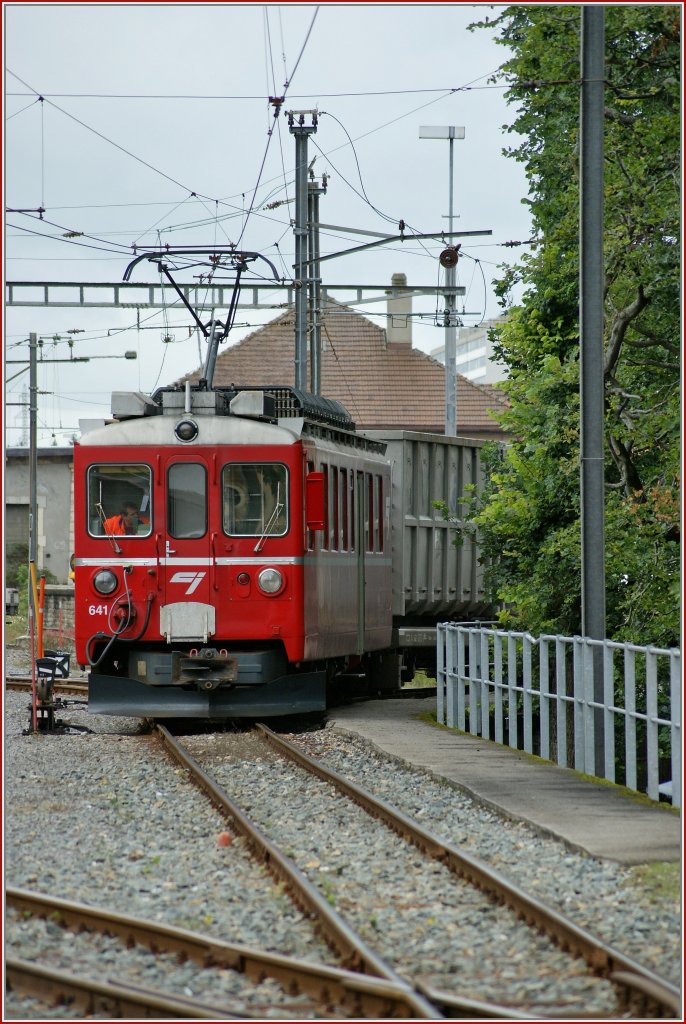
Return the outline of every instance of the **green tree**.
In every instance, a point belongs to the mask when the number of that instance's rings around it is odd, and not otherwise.
[[[675,6],[608,5],[606,11],[605,232],[606,571],[608,636],[640,643],[675,645],[679,642],[680,343],[680,9]],[[495,27],[511,54],[497,73],[515,117],[504,129],[518,138],[506,154],[525,165],[535,245],[514,269],[507,268],[495,287],[510,316],[494,337],[497,353],[509,367],[510,378],[505,387],[511,407],[500,419],[515,440],[504,454],[491,453],[488,488],[475,511],[495,596],[504,604],[503,619],[518,627],[568,633],[580,631],[578,224],[579,203],[578,144],[580,85],[580,7],[566,5],[509,7],[473,28]],[[522,301],[512,307],[509,296],[515,283],[522,287]]]

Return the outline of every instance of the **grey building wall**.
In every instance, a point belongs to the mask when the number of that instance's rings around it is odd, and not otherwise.
[[[60,583],[68,583],[69,559],[73,549],[73,448],[39,448],[37,455],[37,541],[36,564],[37,571],[50,570]],[[30,487],[29,448],[8,448],[5,452],[5,477],[4,540],[6,553],[15,544],[29,542]]]
[[[489,328],[502,324],[506,316],[501,317],[486,321],[477,327],[462,327],[457,329],[456,346],[456,372],[477,384],[493,384],[508,379],[508,368],[494,358],[492,345],[488,337]],[[445,363],[445,346],[441,345],[431,351],[430,355],[439,362]]]

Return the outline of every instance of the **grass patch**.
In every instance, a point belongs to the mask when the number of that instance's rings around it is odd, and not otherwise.
[[[416,673],[412,680],[403,684],[403,689],[411,689],[432,688],[436,688],[436,679],[429,676],[422,670],[421,670],[416,672]]]
[[[651,898],[663,899],[670,902],[681,902],[681,867],[678,863],[663,862],[649,864],[644,864],[633,867],[630,871],[630,884]]]
[[[6,643],[13,643],[22,638],[28,637],[29,633],[28,616],[18,614],[13,616],[6,616],[5,621],[5,629],[4,634]]]

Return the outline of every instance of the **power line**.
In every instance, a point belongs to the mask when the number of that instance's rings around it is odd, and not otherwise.
[[[301,60],[314,25],[316,19],[319,12],[319,5],[315,9],[309,28],[294,67],[290,75],[285,82],[284,87],[284,93],[286,92],[293,78]]]
[[[240,234],[236,245],[240,246],[255,203],[256,196],[264,169],[273,133],[273,129],[280,112],[291,82],[303,55],[320,7],[316,7],[309,27],[294,68],[289,79],[285,80],[281,97],[270,97],[270,101],[273,105],[274,111],[273,116],[274,120],[268,132],[267,142],[261,165],[258,174],[250,205]]]
[[[12,114],[7,116],[4,120],[7,122],[20,114],[36,105],[36,103],[40,102],[40,97],[38,97],[32,102],[28,104]],[[12,95],[29,95],[27,94],[9,94]]]
[[[8,68],[6,71],[37,95],[39,99],[44,100],[61,113],[98,137],[156,173],[189,192],[194,196],[200,194],[186,187],[179,181],[117,143],[50,100],[45,100],[44,96],[40,94],[17,75]],[[208,199],[212,197],[203,196]]]
[[[468,83],[458,87],[452,87],[445,90],[435,99],[428,102],[428,104],[423,104],[389,121],[382,124],[359,136],[357,140],[367,137],[415,113],[436,102],[453,94],[463,91],[467,91],[474,88],[474,82],[477,82],[484,78],[488,77],[488,75],[482,75]],[[173,183],[180,185],[178,181],[164,172],[143,160],[113,141],[67,112],[55,104],[51,104],[57,109],[80,124],[88,130],[93,132],[99,137],[113,145],[143,164]],[[432,93],[438,91],[433,89],[419,89],[417,90],[389,90],[354,93],[326,94],[318,94],[320,98],[339,96],[390,95],[397,95],[419,93]],[[255,194],[258,188],[266,159],[266,151],[255,188],[250,208],[246,217],[246,225],[248,217],[252,214],[255,200]],[[304,43],[300,53],[296,67],[300,60],[304,52],[305,47],[312,29],[318,8],[314,15]],[[215,201],[226,205],[226,200],[238,198],[240,196],[245,196],[246,190]],[[294,70],[284,86],[284,96],[280,97],[278,101],[274,101],[274,97],[270,98],[273,101],[282,103],[285,98],[285,92],[292,81],[295,71],[295,67]],[[190,193],[189,198],[204,198],[209,200],[211,198],[206,196],[201,197],[198,193],[188,190]],[[32,88],[14,73],[10,71],[11,74],[29,88]],[[272,125],[267,144],[268,149],[273,129]],[[73,207],[62,207],[66,209],[72,208],[77,209],[81,207],[75,206]],[[266,184],[279,179],[273,178],[264,184]],[[148,205],[146,204],[120,204],[123,205]],[[266,97],[256,97],[254,98],[266,99]],[[219,99],[225,97],[213,97]],[[241,236],[245,230],[245,224]],[[488,72],[491,75],[495,72]],[[510,86],[502,86],[505,88]],[[342,146],[336,148],[344,148]],[[335,149],[330,152],[335,152]],[[82,207],[87,209],[88,207]]]
[[[100,242],[104,244],[111,244],[116,245],[126,251],[121,255],[128,254],[132,246],[125,246],[120,243],[113,242],[81,231],[75,231],[72,229],[48,220],[41,214],[40,219],[41,222],[65,232],[63,237],[68,238],[75,236],[87,238],[93,241]],[[22,213],[30,218],[35,220],[37,218],[31,216],[29,212],[8,208],[5,212],[12,213]]]
[[[104,251],[117,254],[121,256],[125,254],[120,249],[110,248],[103,248],[103,246],[99,246],[78,242],[73,239],[48,234],[18,225],[8,223],[7,227],[43,238],[98,251]]]
[[[571,84],[576,85],[580,84],[580,79],[559,79],[557,80],[527,80],[519,82],[478,85],[447,86],[435,88],[372,90],[308,94],[290,94],[291,100],[300,99],[320,99],[410,95],[438,93],[447,94],[472,91],[503,90],[513,88],[540,88]],[[138,94],[92,93],[46,93],[41,94],[46,98],[84,98],[88,99],[198,101],[236,101],[267,102],[270,96],[259,94]],[[6,92],[7,97],[25,97],[33,94],[21,92]],[[15,117],[19,111],[9,117]]]

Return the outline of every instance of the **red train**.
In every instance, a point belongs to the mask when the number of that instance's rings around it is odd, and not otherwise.
[[[340,404],[286,388],[202,389],[188,385],[183,389],[162,389],[151,399],[136,393],[113,395],[113,421],[84,435],[74,452],[76,657],[79,664],[90,666],[89,707],[93,712],[147,716],[237,717],[324,709],[328,682],[352,666],[368,668],[375,653],[391,647],[390,467],[383,443],[360,435]]]

